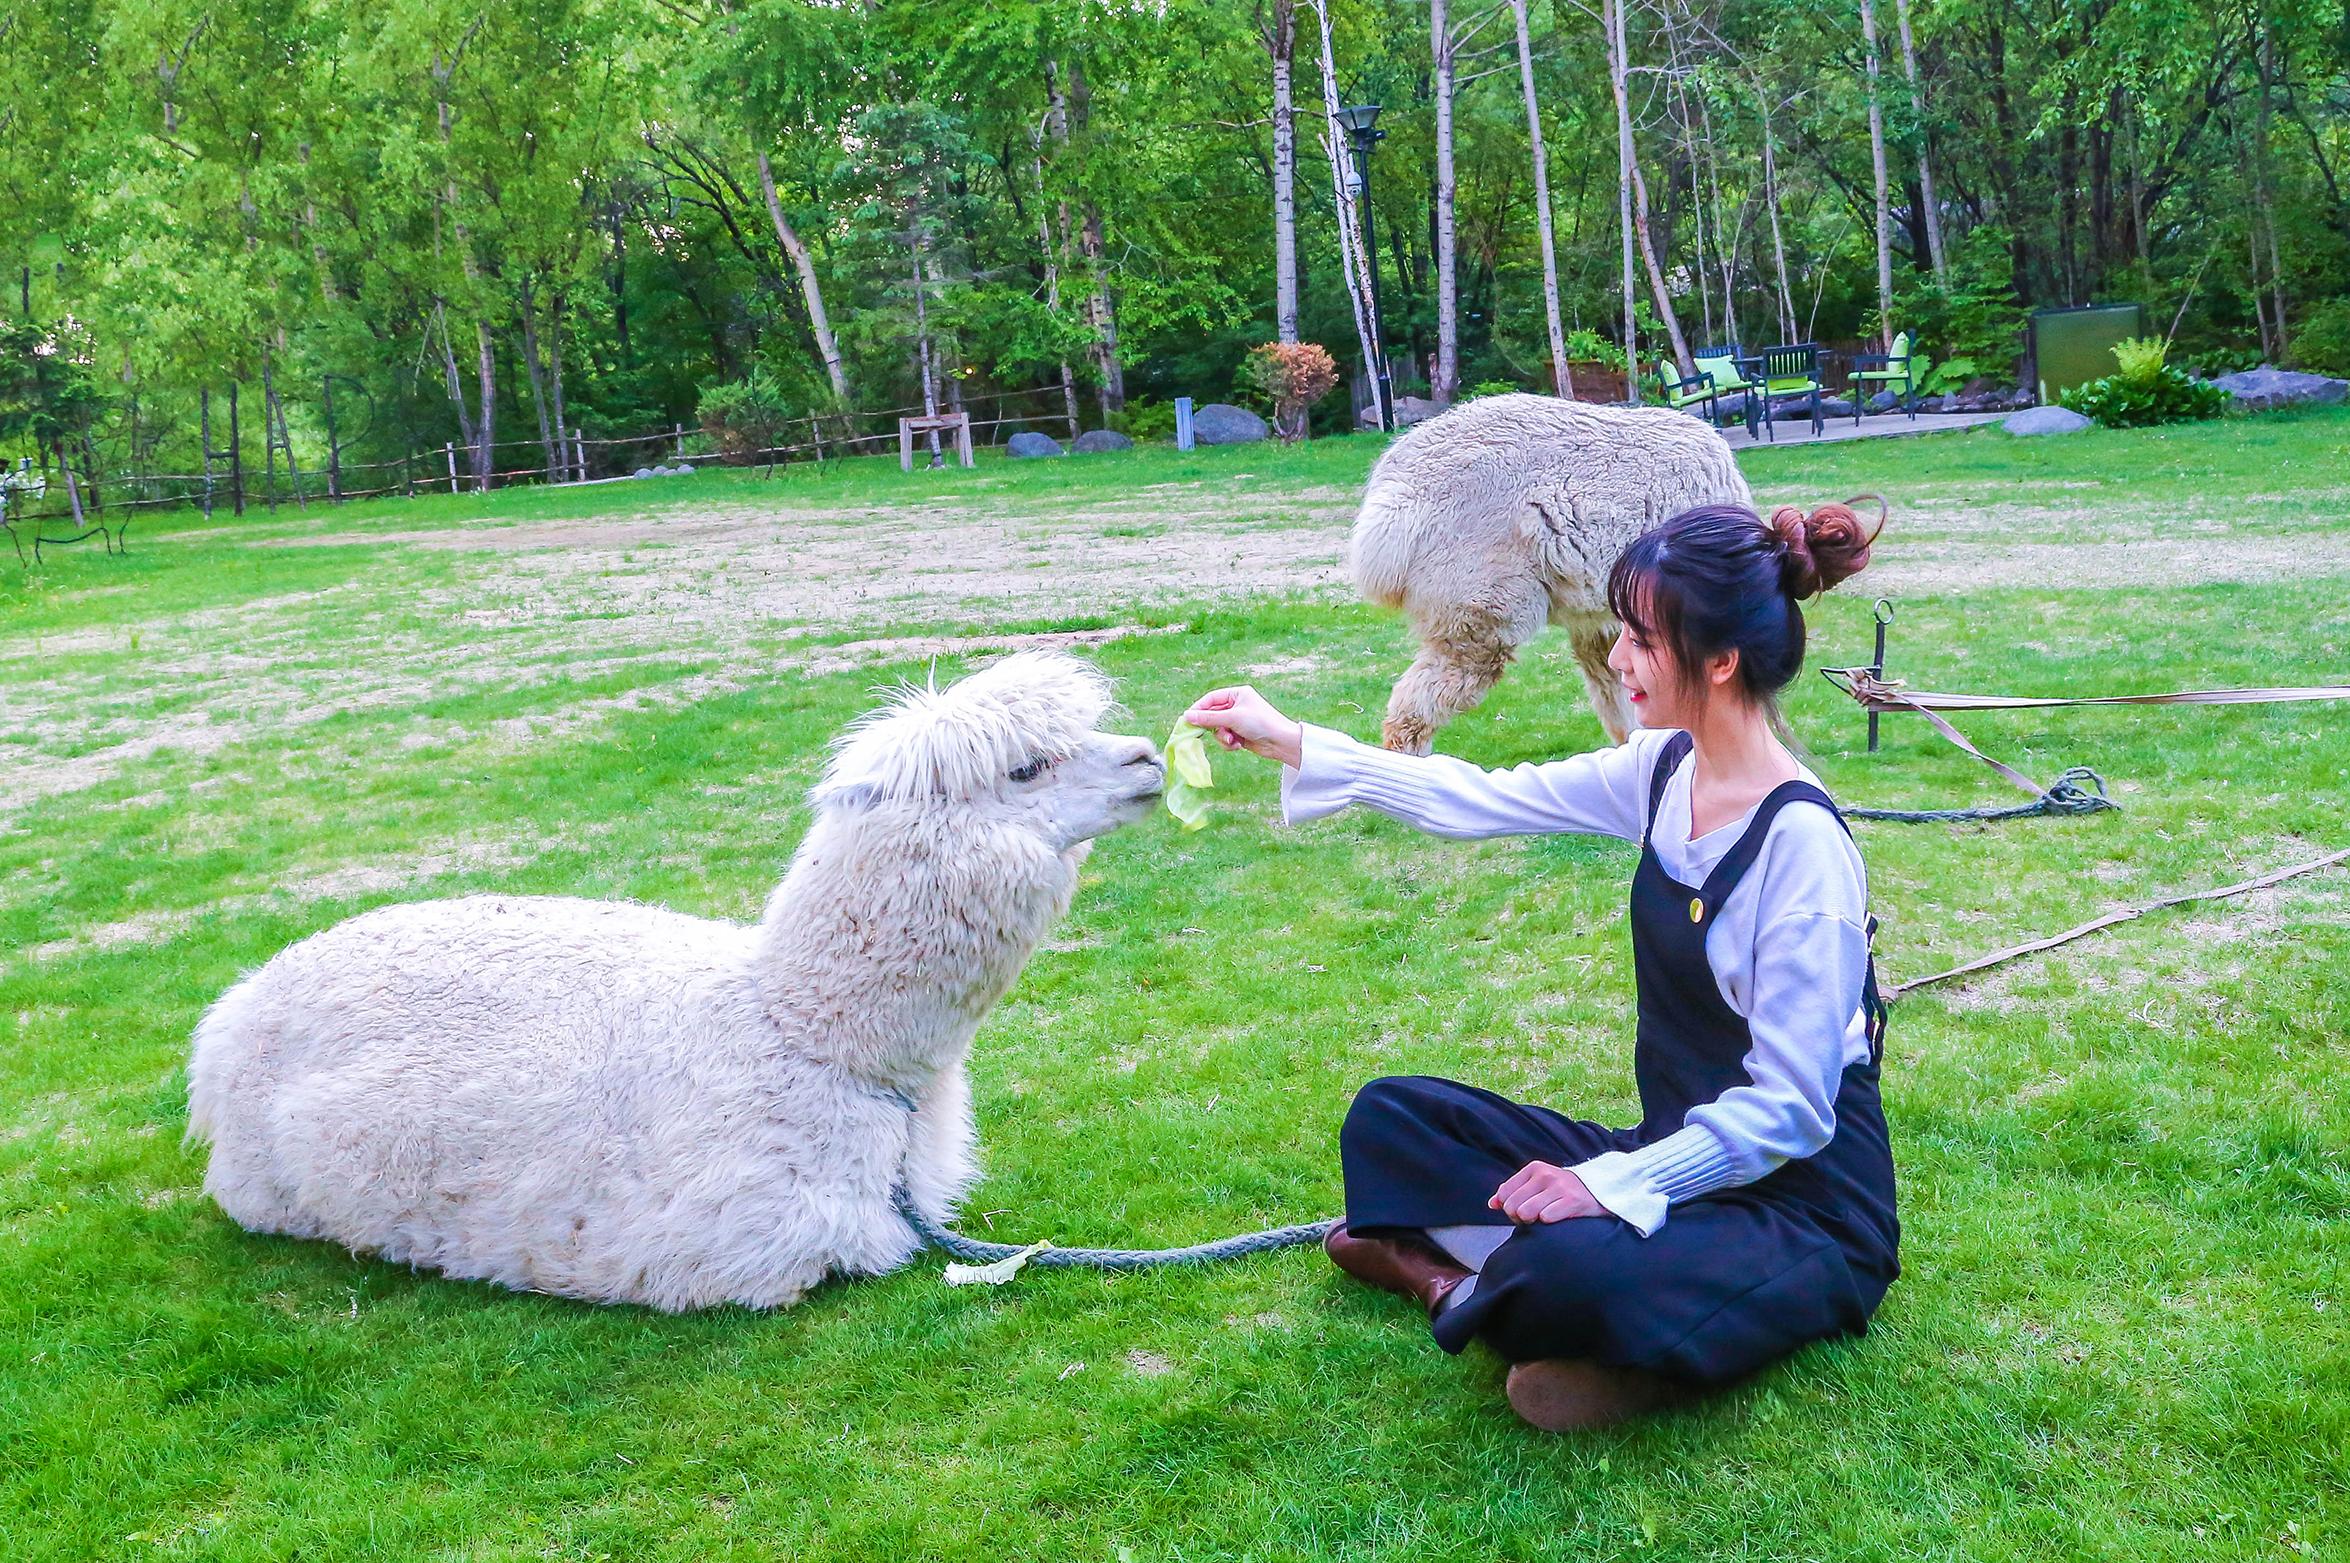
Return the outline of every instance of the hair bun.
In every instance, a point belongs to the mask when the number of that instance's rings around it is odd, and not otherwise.
[[[1885,505],[1878,496],[1861,496],[1848,503],[1824,503],[1807,515],[1797,506],[1783,506],[1774,511],[1769,523],[1783,550],[1781,586],[1790,597],[1801,599],[1820,594],[1860,571],[1868,563],[1872,545],[1884,526]],[[1851,504],[1872,499],[1881,511],[1873,527],[1865,525]]]

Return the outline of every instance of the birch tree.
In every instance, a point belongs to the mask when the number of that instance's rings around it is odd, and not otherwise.
[[[1875,236],[1880,346],[1889,353],[1894,333],[1891,270],[1891,219],[1887,154],[1881,98],[1878,40],[1873,0],[1858,0],[1864,40],[1867,87],[1867,116],[1870,134],[1875,204]]]
[[[1545,152],[1533,70],[1529,22],[1529,0],[1510,0],[1515,29],[1520,80],[1528,126],[1544,283],[1544,297],[1554,392],[1562,399],[1572,399],[1573,390],[1566,357],[1551,206]]]
[[[1334,206],[1344,272],[1365,372],[1376,386],[1380,371],[1379,326],[1371,283],[1371,261],[1363,242],[1358,216],[1348,195],[1345,162],[1348,155],[1346,135],[1336,116],[1341,100],[1336,77],[1329,0],[1310,0],[1318,21],[1325,146],[1332,174]],[[1383,399],[1374,394],[1373,405],[1378,427],[1385,433],[1389,428],[1389,411]]]
[[[1908,0],[1896,0],[1897,23],[1907,79],[1924,225],[1932,268],[1937,278],[1946,282],[1949,274],[1940,210],[1931,168],[1925,92],[1918,68]]]
[[[1294,64],[1296,33],[1296,0],[1272,0],[1269,9],[1259,4],[1259,30],[1270,61],[1272,84],[1272,178],[1275,226],[1275,316],[1277,341],[1298,342],[1299,281],[1296,238]],[[1445,0],[1432,0],[1440,12]]]

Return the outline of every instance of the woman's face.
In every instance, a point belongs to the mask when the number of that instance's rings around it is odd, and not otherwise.
[[[1630,625],[1621,626],[1608,660],[1625,685],[1637,720],[1644,728],[1683,729],[1695,727],[1708,700],[1729,695],[1729,687],[1736,674],[1738,658],[1734,651],[1713,655],[1691,678],[1668,648],[1643,640]]]
[[[1667,729],[1686,727],[1686,681],[1667,650],[1641,640],[1630,625],[1621,626],[1607,661],[1624,684],[1637,720],[1644,727]]]

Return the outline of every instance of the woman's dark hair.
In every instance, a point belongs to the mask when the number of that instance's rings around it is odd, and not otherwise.
[[[1816,596],[1864,568],[1883,522],[1883,501],[1866,495],[1881,511],[1874,528],[1866,527],[1849,504],[1823,503],[1807,516],[1797,506],[1780,507],[1767,523],[1743,505],[1710,505],[1683,512],[1636,539],[1615,562],[1607,588],[1611,611],[1640,641],[1668,649],[1685,682],[1695,689],[1705,660],[1722,652],[1737,651],[1737,687],[1746,700],[1766,704],[1801,671],[1806,630],[1799,600]]]

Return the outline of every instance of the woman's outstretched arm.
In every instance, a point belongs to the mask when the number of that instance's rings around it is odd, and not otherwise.
[[[1226,749],[1245,749],[1283,763],[1283,819],[1293,825],[1361,803],[1437,836],[1476,840],[1501,835],[1576,832],[1639,839],[1645,825],[1647,794],[1659,745],[1669,734],[1642,730],[1624,745],[1555,761],[1490,771],[1450,756],[1404,756],[1357,742],[1344,734],[1286,718],[1251,688],[1240,686],[1212,691],[1193,706],[1184,720],[1216,732]]]

